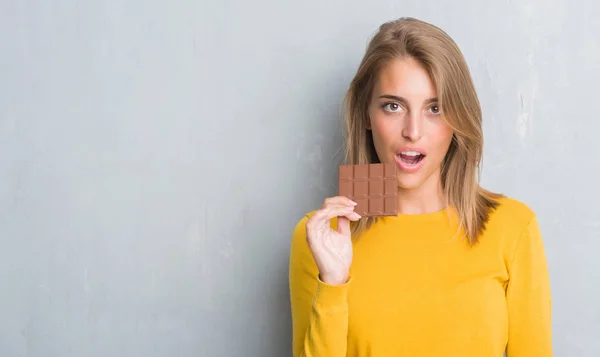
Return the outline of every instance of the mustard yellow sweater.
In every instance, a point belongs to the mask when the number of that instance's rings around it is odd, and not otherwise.
[[[293,356],[318,357],[382,357],[392,356],[427,357],[502,357],[506,349],[507,357],[552,357],[551,336],[551,298],[547,264],[536,215],[524,204],[514,199],[502,198],[500,207],[494,211],[479,244],[472,247],[460,236],[457,213],[451,209],[435,213],[382,218],[354,243],[354,255],[349,281],[342,286],[329,286],[318,279],[318,271],[306,241],[305,225],[312,212],[301,219],[294,229],[291,248],[289,277],[293,326]]]

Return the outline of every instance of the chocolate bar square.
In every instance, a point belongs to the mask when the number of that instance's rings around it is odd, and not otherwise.
[[[393,216],[397,215],[397,203],[398,199],[397,186],[397,169],[395,164],[386,164],[379,163],[375,164],[353,165],[341,165],[339,168],[339,195],[348,197],[358,204],[354,211],[363,217],[372,216]]]

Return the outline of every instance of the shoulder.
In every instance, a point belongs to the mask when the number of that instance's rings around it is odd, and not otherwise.
[[[291,244],[292,254],[305,251],[309,248],[306,239],[306,225],[309,220],[313,217],[317,210],[313,210],[303,215],[303,216],[296,220],[295,226],[293,227]],[[337,229],[337,218],[333,218],[330,222],[330,226],[333,230]]]
[[[541,267],[546,264],[543,238],[537,216],[533,209],[525,203],[513,198],[508,197],[504,197],[498,200],[499,204],[494,212],[490,217],[490,230],[492,233],[490,238],[495,238],[502,244],[504,261],[510,275],[516,274],[515,265],[532,267],[535,265]]]
[[[309,246],[307,241],[306,230],[306,226],[311,217],[313,217],[317,210],[312,210],[297,219],[295,225],[292,230],[290,248],[289,264],[291,281],[297,278],[298,274],[310,272],[311,276],[317,273],[317,268]],[[337,225],[337,219],[332,219],[330,225],[334,230]]]
[[[305,255],[309,248],[306,239],[306,225],[310,218],[315,214],[316,210],[307,213],[303,215],[295,221],[295,224],[292,230],[291,239],[291,256],[304,253]]]
[[[511,197],[505,196],[497,199],[498,205],[490,214],[490,221],[493,222],[495,221],[500,222],[504,225],[508,224],[517,228],[524,228],[534,219],[536,215],[533,209],[526,203]]]
[[[485,234],[487,239],[491,242],[496,242],[502,245],[506,254],[507,261],[511,261],[515,250],[521,240],[525,237],[529,237],[532,232],[538,232],[538,224],[536,214],[532,208],[526,203],[514,198],[505,196],[497,199],[498,204],[494,210],[490,213]]]
[[[510,197],[504,196],[494,199],[497,203],[496,207],[490,211],[487,221],[484,235],[493,240],[492,237],[495,237],[509,244],[517,241],[522,234],[535,218],[535,212],[529,205],[517,199]]]
[[[294,229],[294,237],[299,236],[297,235],[305,236],[306,232],[306,225],[308,221],[312,218],[317,211],[318,210],[313,210],[308,212],[301,217],[297,220]],[[330,223],[330,227],[333,229],[337,229],[337,219],[333,218]]]
[[[295,226],[293,229],[293,238],[296,239],[298,235],[300,235],[304,236],[306,232],[306,224],[313,215],[315,214],[316,210],[315,210],[308,212],[303,215],[298,219],[295,222]]]

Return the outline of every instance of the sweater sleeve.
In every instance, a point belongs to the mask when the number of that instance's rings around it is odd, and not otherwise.
[[[293,233],[291,246],[289,272],[289,281],[293,336],[293,357],[345,357],[347,346],[348,318],[348,307],[347,296],[352,278],[342,285],[336,286],[328,285],[319,279],[318,270],[307,243],[305,226],[309,216],[307,214],[296,226]]]
[[[551,315],[551,294],[547,263],[538,222],[535,215],[523,232],[517,244],[509,272],[509,280],[507,288],[507,302],[509,321],[509,334],[507,348],[507,357],[527,357],[531,356],[544,357],[553,356],[552,348]]]

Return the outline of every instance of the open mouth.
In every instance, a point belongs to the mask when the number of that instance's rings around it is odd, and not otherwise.
[[[408,165],[415,165],[422,161],[425,157],[426,156],[418,152],[412,151],[408,151],[410,152],[403,152],[397,155],[400,160],[404,163]]]

